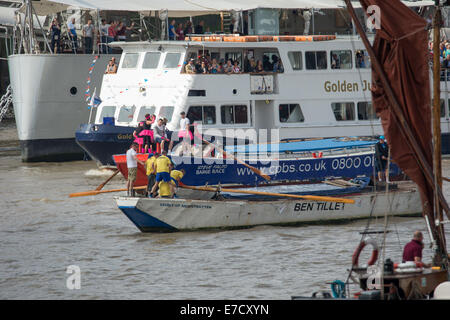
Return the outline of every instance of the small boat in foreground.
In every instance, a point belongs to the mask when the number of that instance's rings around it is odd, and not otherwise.
[[[397,183],[391,192],[368,190],[345,195],[339,197],[355,203],[331,202],[316,200],[292,199],[283,199],[275,200],[269,196],[262,200],[230,199],[224,201],[220,196],[215,199],[205,200],[161,198],[116,197],[115,200],[119,208],[136,226],[141,232],[164,232],[183,231],[203,229],[239,228],[263,225],[293,225],[306,223],[335,222],[380,216],[384,216],[386,212],[393,212],[397,215],[416,215],[421,213],[420,198],[414,184],[406,181]],[[241,189],[235,189],[238,193]]]

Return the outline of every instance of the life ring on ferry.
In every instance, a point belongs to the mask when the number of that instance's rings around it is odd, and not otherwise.
[[[358,263],[359,257],[362,251],[365,247],[366,245],[370,244],[372,247],[372,253],[371,257],[368,262],[368,266],[374,265],[378,258],[379,252],[378,244],[377,243],[374,239],[370,238],[367,238],[362,241],[361,241],[353,254],[352,259],[352,266],[354,267],[358,267]]]

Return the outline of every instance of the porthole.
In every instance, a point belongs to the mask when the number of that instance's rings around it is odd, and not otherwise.
[[[76,95],[77,93],[77,88],[75,87],[71,87],[70,90],[70,94],[72,95]]]

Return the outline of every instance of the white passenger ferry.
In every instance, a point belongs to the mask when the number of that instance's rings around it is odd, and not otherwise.
[[[122,153],[129,147],[134,129],[147,113],[168,119],[168,129],[174,131],[178,129],[181,111],[185,111],[191,123],[199,123],[204,131],[208,129],[217,129],[224,135],[235,134],[235,138],[246,139],[254,143],[256,136],[247,133],[246,129],[279,129],[279,140],[290,139],[345,136],[372,136],[382,134],[381,123],[371,107],[371,76],[370,61],[362,43],[358,37],[314,36],[248,36],[207,35],[189,37],[187,41],[130,42],[112,44],[122,47],[123,51],[117,74],[104,74],[101,92],[102,101],[95,117],[95,123],[83,125],[76,133],[77,142],[95,159],[104,164],[111,163],[111,154]],[[196,59],[200,56],[207,56],[219,62],[231,59],[245,68],[247,58],[264,61],[282,60],[284,72],[265,71],[261,73],[249,72],[225,74],[187,74],[184,67],[190,59]],[[444,153],[449,153],[450,129],[448,99],[444,98],[441,121]],[[114,117],[115,126],[104,125],[104,117]],[[448,94],[443,87],[443,98]]]

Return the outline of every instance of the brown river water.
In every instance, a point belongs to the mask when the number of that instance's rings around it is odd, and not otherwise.
[[[0,122],[0,299],[262,299],[289,299],[293,296],[310,296],[314,291],[329,290],[329,282],[337,279],[345,281],[350,267],[352,254],[361,238],[360,232],[366,227],[367,220],[330,225],[314,225],[294,227],[280,227],[266,226],[237,230],[218,230],[161,234],[143,234],[124,216],[114,203],[112,193],[86,197],[68,198],[69,193],[93,190],[109,176],[112,172],[99,170],[93,161],[83,161],[60,163],[22,163],[14,123]],[[425,233],[424,260],[430,261],[432,254],[423,218],[390,218],[386,256],[397,262],[401,260],[402,248],[417,228]],[[80,289],[69,290],[66,283],[70,274],[65,271],[72,265],[80,267]],[[121,188],[126,184],[122,177],[116,176],[105,188]],[[443,159],[443,175],[450,178],[450,159]],[[379,219],[371,223],[372,230],[383,230],[384,219]],[[444,193],[450,202],[450,183],[444,181]],[[371,250],[365,250],[359,261],[367,261]],[[359,291],[357,286],[351,286],[353,292]],[[449,225],[445,235],[450,239]]]

